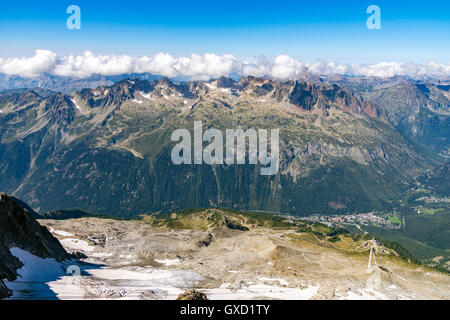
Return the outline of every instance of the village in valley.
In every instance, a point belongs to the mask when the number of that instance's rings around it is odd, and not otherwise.
[[[358,226],[372,226],[381,227],[387,229],[397,230],[401,228],[402,223],[399,216],[395,213],[386,213],[370,212],[368,213],[357,213],[342,215],[321,215],[317,214],[306,217],[303,217],[300,219],[315,222],[319,222],[330,226],[335,225],[352,224]]]

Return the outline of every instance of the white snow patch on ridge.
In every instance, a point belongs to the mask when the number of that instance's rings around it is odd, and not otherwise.
[[[76,102],[74,99],[71,99],[72,103],[75,105],[76,109],[78,109],[82,115],[83,114],[84,114],[83,110],[81,108]]]
[[[94,247],[89,245],[87,241],[71,238],[66,238],[68,239],[63,239],[60,241],[64,248],[74,250],[80,250],[90,252],[94,250]]]
[[[144,98],[149,100],[153,99],[151,97],[151,94],[149,93],[147,94],[141,91],[138,93]]]
[[[57,293],[50,288],[49,283],[62,280],[65,276],[66,265],[70,263],[68,261],[61,263],[52,258],[43,259],[34,255],[29,252],[16,247],[10,248],[11,254],[18,258],[23,264],[21,268],[17,270],[17,279],[13,281],[5,281],[6,286],[14,292],[10,299],[46,299],[50,300],[59,298]],[[79,291],[76,287],[66,287],[66,293],[68,289],[72,293]]]
[[[24,265],[23,267],[17,270],[18,278],[17,280],[26,281],[41,281],[43,282],[53,280],[64,275],[65,271],[62,266],[61,263],[52,258],[43,259],[34,255],[29,252],[16,247],[10,248],[11,254],[20,260]]]

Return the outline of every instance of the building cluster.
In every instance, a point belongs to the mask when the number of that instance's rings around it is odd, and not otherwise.
[[[401,225],[388,220],[391,216],[392,218],[392,214],[378,213],[370,212],[368,213],[351,214],[341,215],[312,215],[307,217],[303,217],[300,219],[315,222],[319,222],[328,225],[337,225],[354,224],[368,226],[374,226],[381,227],[389,229],[400,229]]]

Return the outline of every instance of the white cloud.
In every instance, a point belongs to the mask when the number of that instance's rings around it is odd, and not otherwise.
[[[291,79],[296,78],[305,73],[308,69],[306,68],[305,64],[286,55],[279,55],[275,57],[274,63],[270,71],[270,75],[276,78],[285,79]]]
[[[182,58],[178,59],[175,68],[179,73],[181,75],[199,79],[216,78],[228,75],[233,72],[241,72],[242,68],[242,64],[238,59],[231,55],[224,55],[220,56],[215,54],[206,54],[202,56],[193,53],[189,58]]]
[[[89,51],[87,51],[81,56],[68,56],[60,58],[58,62],[54,66],[53,72],[55,75],[76,77],[81,78],[89,77],[93,74],[112,75],[127,73],[133,70],[135,63],[134,59],[126,55],[122,56],[96,55]]]
[[[146,72],[165,76],[169,77],[173,77],[177,76],[177,72],[174,67],[177,60],[170,55],[166,53],[159,53],[152,57],[144,57],[137,59],[133,72],[134,71],[137,73],[142,73]]]
[[[185,77],[204,80],[226,76],[232,73],[243,75],[264,76],[280,79],[295,79],[306,73],[325,75],[339,74],[387,77],[398,75],[406,75],[416,78],[428,76],[433,77],[450,77],[450,66],[431,62],[423,64],[388,62],[383,62],[373,65],[351,65],[332,62],[319,61],[312,63],[308,63],[292,58],[287,55],[278,55],[271,59],[260,57],[252,61],[242,61],[232,55],[206,54],[202,55],[194,54],[184,57],[174,57],[167,53],[159,53],[153,56],[135,57],[124,55],[97,55],[87,50],[83,55],[58,57],[54,52],[46,50],[37,50],[33,57],[0,59],[0,73],[30,77],[34,77],[44,73],[81,78],[85,78],[94,74],[109,75],[114,75],[130,73],[142,73],[146,72],[169,77]]]
[[[55,64],[57,58],[56,54],[50,51],[46,50],[36,50],[35,55],[29,58],[26,57],[22,58],[10,58],[0,61],[0,73],[12,75],[19,75],[25,77],[34,77],[46,72],[51,72]]]

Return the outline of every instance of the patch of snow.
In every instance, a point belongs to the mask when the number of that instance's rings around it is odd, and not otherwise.
[[[113,282],[116,289],[124,290],[125,293],[121,299],[138,299],[142,297],[145,292],[152,291],[158,295],[158,298],[173,300],[183,293],[185,288],[193,286],[199,281],[204,280],[202,276],[196,273],[185,271],[173,271],[152,269],[136,267],[132,268],[111,268],[89,269],[84,270],[92,276],[104,282],[105,280]]]
[[[351,291],[347,291],[346,296],[341,296],[340,300],[385,300],[389,298],[385,295],[372,289],[364,288],[360,289],[356,292]]]
[[[27,251],[16,247],[10,248],[11,254],[20,260],[24,265],[23,267],[17,270],[18,278],[22,281],[46,281],[53,280],[61,276],[65,275],[65,271],[61,264],[54,259],[50,258],[44,259],[34,255]]]
[[[78,109],[80,112],[81,113],[83,114],[83,110],[81,108],[76,102],[74,99],[71,99],[72,103],[75,105],[76,109]]]
[[[153,99],[151,97],[151,93],[145,94],[144,92],[140,91],[139,94],[144,98],[149,100]]]
[[[406,278],[405,280],[405,278],[398,275],[396,275],[397,277],[406,282],[408,282]]]
[[[6,285],[13,291],[12,299],[82,299],[86,298],[93,299],[139,299],[148,297],[174,300],[187,288],[196,286],[199,282],[205,278],[201,275],[193,272],[177,270],[171,271],[137,267],[111,268],[98,265],[83,264],[78,265],[82,274],[73,276],[66,275],[67,268],[73,261],[58,262],[54,259],[43,259],[19,248],[10,248],[11,253],[19,259],[25,266],[17,270],[18,278],[14,281],[5,281]],[[73,239],[74,243],[80,245],[81,240]],[[93,256],[103,253],[94,253]]]
[[[84,288],[80,283],[81,276],[65,276],[60,279],[53,281],[47,283],[48,287],[54,292],[59,300],[80,300],[85,298],[86,292]]]
[[[207,83],[205,83],[206,86],[211,89],[217,89],[217,87],[211,84]]]
[[[90,256],[97,258],[101,258],[114,256],[113,255],[113,253],[103,252],[95,252],[90,254]]]
[[[266,285],[264,284],[255,284],[235,290],[229,289],[229,284],[223,284],[218,288],[204,290],[209,300],[246,300],[259,298],[263,298],[287,300],[306,300],[311,298],[316,295],[320,286],[310,286],[304,289],[296,288],[290,288]]]
[[[288,286],[289,284],[286,280],[278,278],[259,277],[256,278],[260,281],[267,282],[278,282],[282,285]]]
[[[414,298],[414,294],[400,293],[399,296],[400,299],[405,300],[410,300]]]
[[[144,103],[143,102],[143,101],[135,99],[133,99],[133,102],[140,104]]]
[[[171,266],[176,265],[180,263],[180,260],[178,259],[155,259],[155,261],[166,266]]]
[[[62,236],[69,237],[74,235],[72,234],[64,231],[58,230],[54,230],[52,227],[49,231],[54,234],[56,234]]]
[[[34,255],[29,252],[16,247],[10,248],[11,254],[20,260],[24,264],[21,268],[17,270],[17,278],[13,281],[5,281],[6,286],[13,291],[13,295],[9,298],[14,299],[57,299],[57,295],[52,291],[46,283],[62,278],[65,274],[65,269],[63,265],[52,258],[44,259]]]
[[[387,288],[389,289],[393,289],[391,290],[398,288],[394,285],[396,284],[392,284],[392,285]]]
[[[87,241],[71,238],[66,238],[68,239],[63,239],[60,241],[64,248],[74,250],[80,250],[88,252],[90,252],[94,250],[94,247],[89,245]]]
[[[118,257],[121,259],[125,259],[129,260],[133,259],[133,255],[129,254],[127,255],[122,254]]]

